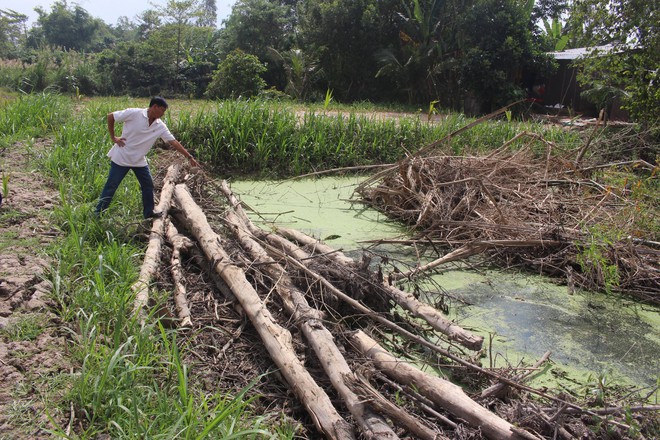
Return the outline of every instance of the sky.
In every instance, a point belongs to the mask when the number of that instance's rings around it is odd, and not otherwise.
[[[116,25],[117,21],[120,16],[125,16],[132,20],[139,14],[148,9],[154,9],[153,5],[165,6],[168,0],[78,0],[67,2],[69,6],[73,6],[78,5],[85,9],[93,17],[102,19],[106,23],[110,25]],[[35,22],[38,15],[33,9],[39,5],[45,12],[51,12],[51,5],[57,0],[0,0],[0,9],[10,9],[29,16],[29,25]],[[235,0],[216,0],[218,20],[217,26],[220,27],[222,21],[228,17]]]

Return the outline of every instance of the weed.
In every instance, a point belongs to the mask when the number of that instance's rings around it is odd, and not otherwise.
[[[327,89],[326,91],[323,108],[326,110],[328,109],[331,102],[332,102],[333,98],[332,90],[331,89]]]
[[[30,315],[25,315],[11,320],[7,326],[0,330],[0,334],[12,341],[31,341],[36,339],[43,331],[45,327],[44,320],[45,322],[44,316],[37,314],[32,314]]]
[[[2,179],[2,194],[5,201],[8,197],[9,193],[9,185],[10,175],[3,172]]]
[[[34,402],[28,399],[29,400],[12,400],[7,410],[7,423],[11,426],[26,428],[33,426],[35,418]]]
[[[613,288],[619,285],[620,277],[617,264],[610,259],[607,252],[609,246],[621,238],[621,233],[615,230],[598,225],[588,228],[589,234],[587,243],[577,245],[579,251],[576,257],[577,262],[584,273],[589,274],[591,278],[598,280],[599,284],[603,286],[606,292],[611,292]]]

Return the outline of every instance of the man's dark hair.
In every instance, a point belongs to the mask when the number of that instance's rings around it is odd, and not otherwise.
[[[149,107],[151,107],[154,105],[156,105],[160,107],[168,108],[168,105],[164,98],[163,98],[159,96],[155,96],[157,97],[153,97],[150,102]]]

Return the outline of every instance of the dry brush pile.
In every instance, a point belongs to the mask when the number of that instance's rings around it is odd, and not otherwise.
[[[643,160],[598,164],[585,164],[582,158],[587,146],[576,152],[564,152],[537,134],[521,133],[494,152],[483,156],[452,156],[433,153],[451,139],[446,139],[426,148],[367,180],[358,189],[361,201],[412,227],[416,237],[412,242],[429,243],[452,252],[427,265],[411,270],[408,275],[478,254],[502,267],[522,266],[544,274],[564,278],[570,287],[591,290],[616,290],[654,304],[660,304],[660,236],[645,236],[636,226],[643,214],[638,201],[630,196],[635,189],[624,184],[619,188],[600,182],[596,176],[604,171],[622,168],[634,169],[656,179],[657,168]],[[508,147],[513,141],[528,140],[523,148],[513,151]],[[545,153],[535,152],[532,147],[541,144]],[[657,193],[650,205],[659,208]]]
[[[225,181],[218,185],[200,175],[182,178],[178,166],[171,166],[163,182],[158,209],[166,214],[154,220],[139,280],[135,284],[135,309],[145,320],[160,316],[163,322],[179,328],[192,375],[207,388],[232,392],[252,383],[253,410],[277,415],[299,427],[298,435],[304,438],[353,439],[363,438],[382,439],[410,438],[423,439],[507,439],[600,438],[602,432],[613,432],[625,439],[632,431],[641,429],[641,436],[658,429],[656,417],[659,406],[630,406],[641,401],[611,402],[609,408],[591,409],[577,396],[555,394],[525,386],[525,380],[541,370],[548,357],[512,370],[481,367],[483,338],[448,321],[441,312],[388,282],[389,277],[374,269],[367,259],[359,262],[298,231],[278,228],[266,231],[254,225]],[[150,292],[154,287],[172,294],[161,311],[153,312]]]

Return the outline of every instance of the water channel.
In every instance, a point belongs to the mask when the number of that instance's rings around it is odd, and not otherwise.
[[[652,388],[660,385],[660,309],[621,298],[592,292],[577,292],[571,295],[565,286],[558,285],[543,277],[491,271],[486,273],[466,270],[447,270],[433,277],[432,285],[441,287],[450,299],[449,315],[459,324],[485,337],[485,344],[490,347],[487,363],[492,359],[498,366],[507,365],[516,366],[521,360],[529,365],[548,351],[552,351],[550,371],[538,376],[532,384],[538,386],[559,380],[589,382],[601,381]],[[279,226],[291,227],[321,239],[331,246],[357,258],[368,244],[364,241],[392,238],[405,238],[405,229],[389,220],[382,214],[350,201],[354,188],[363,180],[358,177],[334,177],[317,179],[259,182],[255,181],[230,182],[236,195],[254,211],[251,215],[255,223],[274,223]],[[380,253],[397,253],[396,258],[405,258],[405,252],[391,248],[378,247]],[[409,255],[411,265],[415,261],[413,255]]]

